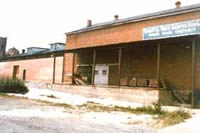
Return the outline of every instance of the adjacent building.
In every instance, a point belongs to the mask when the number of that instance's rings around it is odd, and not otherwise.
[[[3,77],[11,77],[21,79],[26,81],[35,82],[40,83],[38,82],[49,83],[62,83],[63,79],[63,63],[64,51],[63,53],[64,48],[60,48],[55,51],[50,48],[33,47],[29,47],[26,51],[26,53],[24,49],[20,55],[19,53],[11,56],[4,56],[6,57],[0,59],[0,76]]]
[[[57,43],[48,44],[50,45],[50,50],[53,51],[57,51],[65,49],[65,45],[66,44],[62,43],[57,42]]]
[[[1,58],[5,56],[5,52],[7,40],[7,38],[0,37],[0,58]]]
[[[7,51],[5,56],[14,56],[19,55],[20,51],[19,53],[19,50],[14,47],[10,48],[9,47],[8,51]]]

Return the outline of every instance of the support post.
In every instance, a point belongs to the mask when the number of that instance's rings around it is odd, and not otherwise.
[[[92,72],[92,85],[94,85],[95,76],[95,72],[96,58],[96,50],[94,50],[93,53],[93,59]]]
[[[118,85],[120,88],[120,84],[121,74],[121,67],[122,53],[122,48],[120,46],[119,50],[118,63]]]
[[[196,106],[194,104],[195,100],[194,102],[194,97],[195,83],[195,61],[196,63],[195,58],[195,53],[196,47],[195,49],[196,45],[195,39],[193,39],[192,42],[192,107]]]
[[[76,53],[73,53],[73,57],[72,61],[73,59],[72,72],[72,84],[74,84],[74,77],[75,65],[75,61]]]
[[[158,82],[157,88],[160,89],[160,41],[157,45],[157,84]]]
[[[52,82],[54,85],[55,81],[55,75],[56,63],[56,57],[57,56],[53,55],[53,75]]]
[[[64,83],[64,78],[65,66],[65,55],[64,53],[63,58],[62,71],[62,83]]]

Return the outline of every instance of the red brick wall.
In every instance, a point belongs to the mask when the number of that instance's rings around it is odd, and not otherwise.
[[[135,41],[142,40],[142,30],[144,27],[157,26],[155,25],[167,24],[171,23],[178,22],[195,19],[199,19],[200,17],[200,12],[194,12],[190,13],[187,13],[179,15],[166,17],[143,21],[127,24],[122,25],[118,26],[101,29],[87,32],[70,35],[67,36],[66,47],[66,49],[70,49],[86,47],[97,46],[107,45],[112,44],[119,43],[130,42]]]
[[[170,88],[182,89],[191,89],[192,81],[192,52],[191,43],[178,43],[164,44],[163,46],[161,42],[160,64],[160,78],[164,79],[167,81],[168,85]],[[122,64],[121,77],[124,78],[129,78],[134,77],[139,78],[156,79],[157,61],[157,52],[156,45],[150,46],[152,45],[140,45],[142,46],[135,45],[134,47],[130,48],[124,48],[122,52]],[[197,86],[199,81],[198,80],[196,84]],[[187,49],[186,46],[190,46]]]
[[[156,74],[157,58],[157,49],[156,45],[135,45],[134,47],[126,48],[125,47],[122,51],[122,60],[121,77],[124,78],[130,78],[134,77],[139,78],[146,78],[150,79],[152,78],[156,78]]]
[[[56,61],[55,70],[55,83],[62,83],[62,79],[63,69],[63,57],[56,57]]]
[[[36,81],[41,82],[52,83],[53,75],[53,58],[41,58],[39,59],[34,59],[22,60],[14,61],[0,62],[0,77],[12,77],[13,75],[13,66],[15,65],[19,65],[19,78],[22,79],[23,74],[23,70],[26,69],[26,80],[29,81]],[[62,78],[62,73],[61,75],[62,67],[62,63],[63,57],[58,57],[56,58],[57,64],[56,62],[55,80],[56,82],[60,82]]]
[[[73,54],[71,53],[66,53],[65,56],[64,72],[64,82],[68,84],[72,84],[72,74],[73,60]]]
[[[191,43],[187,43],[183,44],[179,43],[175,43],[177,44],[161,45],[160,65],[160,77],[166,79],[170,88],[183,89],[191,89],[192,87],[192,52]],[[188,46],[191,48],[186,48],[186,46]]]

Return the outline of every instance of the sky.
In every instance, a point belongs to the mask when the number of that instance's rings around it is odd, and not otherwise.
[[[134,16],[168,9],[175,8],[175,2],[178,0],[0,0],[0,37],[7,37],[7,49],[13,47],[14,47],[20,50],[25,49],[28,47],[44,47],[48,48],[50,43],[59,42],[65,43],[66,39],[65,33],[81,28],[86,27],[88,19],[91,19],[93,24],[96,23],[108,21],[112,21],[114,19],[114,15],[119,15],[119,19],[130,17]],[[200,0],[181,0],[181,6],[185,6],[200,3]]]

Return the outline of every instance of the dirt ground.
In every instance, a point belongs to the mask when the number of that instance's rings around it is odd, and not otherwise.
[[[109,114],[105,114],[97,115],[96,113],[88,112],[83,112],[82,110],[66,108],[62,107],[54,106],[41,102],[36,101],[22,98],[4,96],[0,96],[0,132],[3,133],[153,133],[157,132],[153,129],[142,126],[130,125],[117,122],[118,117],[120,118],[116,112],[108,116],[110,117],[104,117]],[[108,120],[113,117],[116,121],[116,122]],[[126,115],[123,116],[126,117]]]

